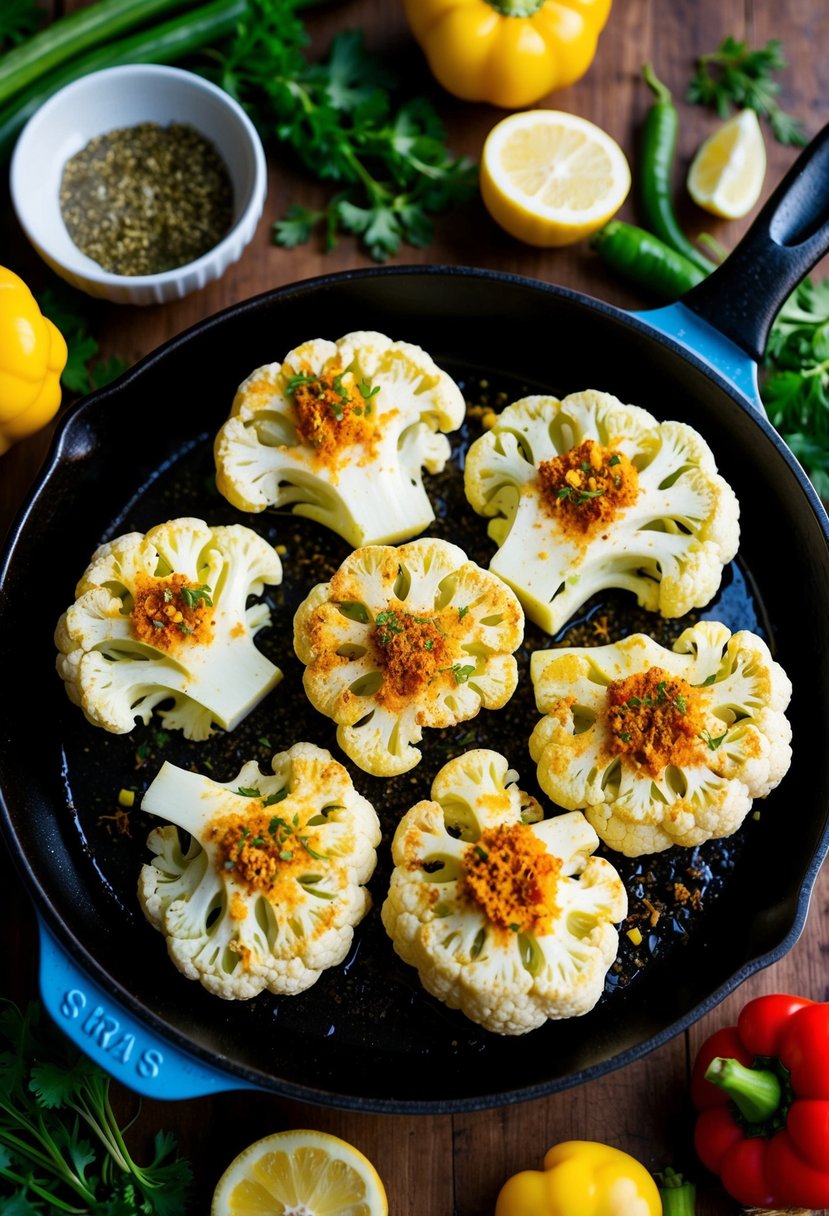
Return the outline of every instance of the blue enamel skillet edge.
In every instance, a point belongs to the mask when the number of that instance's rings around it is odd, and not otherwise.
[[[175,1099],[248,1086],[311,1102],[363,1110],[430,1113],[495,1106],[553,1093],[634,1061],[688,1027],[755,971],[783,957],[803,930],[814,883],[829,846],[829,755],[818,707],[829,684],[829,521],[804,472],[761,412],[756,369],[772,319],[789,293],[829,247],[829,134],[826,130],[805,151],[725,264],[676,306],[634,314],[541,282],[469,267],[418,266],[364,270],[306,280],[231,307],[165,344],[111,386],[82,400],[62,419],[43,469],[8,538],[0,567],[0,669],[9,673],[25,650],[30,674],[4,702],[0,724],[0,825],[31,897],[41,928],[40,988],[46,1007],[71,1038],[122,1082],[149,1096]],[[94,832],[99,786],[118,791],[126,752],[79,719],[55,677],[52,635],[56,618],[95,545],[171,504],[220,509],[184,481],[206,471],[205,453],[238,384],[250,370],[318,332],[333,337],[354,328],[376,328],[420,344],[461,379],[560,394],[592,386],[699,428],[741,501],[740,573],[756,621],[793,681],[794,763],[734,853],[700,857],[712,870],[710,910],[693,932],[656,955],[630,985],[608,992],[593,1012],[511,1040],[485,1034],[424,996],[389,952],[382,954],[382,935],[370,918],[340,977],[327,977],[301,997],[221,1003],[171,969],[160,938],[136,916],[129,892],[144,855],[142,841],[102,843]],[[525,740],[515,740],[513,761],[527,787],[531,775]],[[495,724],[488,745],[508,749]]]

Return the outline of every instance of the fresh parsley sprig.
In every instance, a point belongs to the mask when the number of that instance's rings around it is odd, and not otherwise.
[[[781,144],[803,146],[809,141],[804,124],[781,108],[778,99],[781,87],[772,74],[787,67],[780,40],[770,39],[763,47],[751,49],[746,42],[728,36],[715,51],[699,56],[696,62],[696,70],[687,87],[686,98],[688,102],[714,108],[722,119],[728,117],[733,108],[740,109],[749,108],[768,120],[775,137]]]
[[[211,54],[211,66],[204,71],[248,110],[264,138],[287,146],[314,178],[334,186],[326,202],[315,210],[296,204],[272,226],[274,243],[289,247],[306,242],[319,229],[326,249],[332,249],[342,233],[354,234],[373,259],[382,262],[397,253],[402,243],[426,247],[433,238],[433,217],[467,201],[477,190],[477,167],[470,159],[456,155],[446,146],[444,129],[430,101],[422,96],[400,101],[394,93],[395,83],[384,63],[365,48],[362,30],[345,30],[336,35],[323,62],[311,62],[304,53],[309,41],[308,31],[295,12],[296,0],[251,0],[249,12],[231,41]]]
[[[805,469],[821,498],[829,502],[829,278],[817,281],[807,277],[794,291],[776,317],[768,341],[760,379],[760,393],[769,418]]]
[[[0,1211],[27,1216],[56,1216],[60,1213],[85,1213],[89,1216],[181,1216],[191,1184],[190,1164],[174,1157],[175,1141],[162,1131],[155,1138],[153,1161],[142,1168],[132,1158],[110,1102],[110,1078],[103,1070],[71,1046],[57,1028],[41,1016],[40,1006],[32,1001],[24,1011],[5,999],[0,1007]]]

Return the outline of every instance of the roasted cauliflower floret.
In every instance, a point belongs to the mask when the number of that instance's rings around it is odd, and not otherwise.
[[[356,791],[345,768],[326,751],[308,743],[298,743],[272,759],[273,776],[262,775],[256,762],[245,763],[235,780],[223,784],[165,762],[145,794],[140,809],[170,821],[170,825],[154,829],[147,840],[155,859],[141,868],[139,900],[148,921],[166,937],[169,956],[182,973],[224,999],[249,999],[265,989],[277,994],[297,994],[312,985],[325,969],[341,963],[351,947],[354,929],[370,908],[370,897],[364,886],[374,870],[381,828],[373,806]],[[190,843],[183,849],[178,828],[190,834]]]
[[[708,604],[719,588],[723,567],[736,555],[739,539],[739,506],[732,489],[718,473],[709,446],[692,427],[678,422],[659,422],[649,413],[603,392],[585,391],[562,399],[531,395],[503,409],[494,427],[471,445],[465,464],[465,494],[477,513],[491,518],[487,533],[499,547],[489,567],[515,589],[529,618],[552,635],[596,592],[615,587],[633,592],[641,606],[671,619]]]
[[[401,541],[419,534],[433,521],[434,514],[422,481],[422,468],[434,474],[443,470],[451,450],[444,432],[459,428],[465,416],[465,402],[457,385],[420,347],[370,331],[357,331],[334,342],[319,338],[305,343],[288,353],[283,362],[259,367],[238,387],[230,416],[217,435],[214,446],[218,490],[240,510],[258,512],[268,507],[287,508],[331,528],[353,546]]]
[[[338,724],[337,742],[357,766],[376,776],[390,776],[409,771],[422,757],[415,744],[421,740],[423,727],[446,727],[476,716],[480,708],[497,709],[507,703],[517,684],[517,665],[513,655],[523,638],[524,616],[516,596],[498,578],[469,561],[462,549],[444,540],[425,538],[400,546],[366,546],[351,553],[328,583],[318,584],[298,609],[294,621],[294,647],[305,666],[304,687],[313,706]]]
[[[167,729],[181,729],[188,739],[205,740],[216,725],[231,731],[281,679],[281,671],[260,652],[252,639],[270,620],[270,610],[264,601],[247,605],[248,598],[260,596],[266,585],[278,585],[282,578],[281,562],[273,547],[251,529],[238,525],[211,528],[201,519],[183,517],[157,525],[144,534],[132,531],[98,547],[76,588],[76,601],[61,615],[55,631],[56,665],[71,700],[81,707],[88,721],[116,734],[130,732],[139,718],[146,724],[156,707]]]
[[[592,856],[600,841],[580,811],[542,820],[539,804],[519,791],[506,759],[497,752],[477,748],[449,761],[434,778],[430,801],[421,801],[403,816],[393,840],[394,872],[380,916],[399,956],[417,969],[422,985],[432,995],[494,1033],[517,1036],[541,1026],[548,1020],[582,1015],[594,1007],[603,992],[605,976],[618,951],[617,925],[627,914],[627,895],[618,873],[608,861]]]
[[[791,696],[791,682],[762,639],[746,630],[732,634],[722,623],[705,621],[685,630],[669,651],[644,634],[635,634],[613,644],[592,648],[564,648],[535,652],[530,664],[538,709],[545,714],[532,733],[530,747],[541,787],[562,808],[582,808],[604,843],[627,856],[655,853],[674,845],[692,846],[736,832],[755,800],[764,797],[781,782],[791,763],[791,728],[785,713]]]

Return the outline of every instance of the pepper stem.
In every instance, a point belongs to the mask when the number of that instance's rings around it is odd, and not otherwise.
[[[664,104],[672,104],[672,95],[668,87],[661,82],[656,76],[652,66],[649,62],[643,66],[642,73],[643,77],[646,83],[655,95],[657,102]]]
[[[715,1057],[710,1063],[705,1073],[705,1079],[721,1088],[734,1102],[747,1122],[762,1122],[770,1118],[779,1108],[782,1097],[782,1089],[779,1078],[771,1070],[747,1068],[734,1058]]]
[[[530,17],[540,9],[547,0],[485,0],[488,4],[503,16],[523,18]]]
[[[669,1167],[657,1174],[658,1187],[662,1203],[662,1216],[695,1216],[695,1207],[696,1189],[693,1183],[685,1181],[682,1176]]]

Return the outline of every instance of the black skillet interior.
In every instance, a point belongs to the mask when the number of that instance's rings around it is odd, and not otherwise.
[[[52,458],[7,547],[0,602],[0,670],[6,673],[0,765],[4,833],[39,909],[69,955],[153,1030],[235,1078],[316,1103],[389,1111],[431,1111],[482,1107],[554,1092],[628,1062],[675,1034],[754,970],[785,953],[802,929],[812,883],[826,847],[829,752],[816,702],[829,681],[829,557],[821,513],[800,472],[770,428],[703,367],[637,320],[596,301],[534,282],[479,271],[413,267],[312,280],[238,305],[167,344],[110,388],[83,401],[59,431]],[[266,770],[271,754],[305,738],[340,757],[331,723],[308,706],[290,641],[292,612],[313,584],[328,577],[348,551],[341,541],[310,522],[276,514],[242,515],[216,494],[211,439],[226,416],[237,384],[252,370],[313,335],[334,338],[361,327],[420,344],[461,383],[470,402],[499,404],[527,393],[600,389],[701,430],[741,502],[741,547],[716,600],[699,615],[764,635],[793,681],[794,760],[783,783],[731,839],[632,861],[607,853],[626,881],[641,945],[620,934],[620,954],[598,1006],[584,1017],[555,1022],[519,1039],[492,1036],[425,995],[414,972],[397,959],[378,919],[389,872],[388,845],[400,812],[425,795],[435,772],[453,753],[484,745],[506,753],[526,789],[537,792],[526,740],[537,719],[528,674],[529,653],[552,642],[531,624],[520,656],[521,684],[508,709],[424,737],[424,759],[409,775],[382,782],[350,766],[355,784],[379,809],[385,832],[370,887],[375,902],[347,961],[298,997],[261,996],[246,1002],[223,1002],[179,974],[167,958],[163,938],[143,920],[134,890],[152,818],[133,809],[126,834],[112,818],[121,786],[137,787],[136,804],[164,758],[230,781],[243,761],[255,757]],[[196,745],[139,724],[129,736],[112,736],[90,725],[68,700],[54,669],[53,631],[96,544],[182,514],[248,525],[285,548],[283,585],[270,596],[275,620],[257,641],[285,671],[283,682],[234,733]],[[480,427],[472,417],[457,437],[448,472],[427,482],[439,515],[430,532],[456,540],[483,566],[493,553],[483,523],[464,502],[460,473],[464,449]],[[577,645],[644,629],[668,643],[691,621],[665,622],[638,610],[631,596],[620,592],[591,603],[563,636]],[[24,662],[26,678],[9,677]]]

